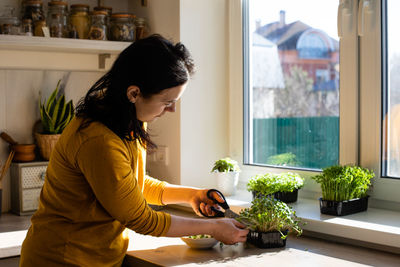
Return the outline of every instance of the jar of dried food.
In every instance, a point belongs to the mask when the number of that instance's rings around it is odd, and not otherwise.
[[[22,7],[22,12],[23,14],[22,19],[28,19],[32,20],[33,32],[36,37],[37,36],[43,36],[42,32],[42,28],[35,29],[35,24],[39,21],[45,21],[45,17],[43,9],[43,2],[40,0],[27,0],[23,2]],[[39,34],[41,35],[35,35],[36,31]],[[44,23],[38,23],[38,24],[42,25]]]
[[[115,13],[117,14],[112,14],[110,24],[110,34],[109,38],[110,40],[119,41],[130,41],[130,42],[134,41],[135,35],[135,29],[134,20],[135,16],[131,14],[127,13]]]
[[[107,31],[106,20],[107,12],[103,11],[93,11],[91,18],[91,26],[89,32],[89,39],[94,40],[107,40],[107,36],[106,35]]]
[[[135,37],[136,35],[135,40],[138,40],[144,38],[146,31],[146,22],[144,18],[136,18],[135,21],[135,30],[136,32]]]
[[[68,12],[67,7],[67,3],[63,1],[52,1],[48,3],[48,7],[47,24],[49,25],[50,31],[50,36],[53,37],[67,37],[68,33],[67,28],[67,14]]]
[[[106,25],[109,30],[110,24],[110,20],[112,13],[112,7],[101,6],[97,6],[92,9],[95,11],[105,11],[107,13],[106,20]]]
[[[39,36],[43,37],[44,36],[43,27],[47,27],[46,22],[45,20],[38,20],[40,21],[35,21],[34,24],[34,28],[33,26],[34,31],[34,33],[33,31],[34,36]]]
[[[23,21],[22,19],[21,30],[21,35],[32,36],[33,34],[33,27],[32,20],[30,19],[24,19]]]
[[[20,22],[18,18],[16,17],[0,17],[0,32],[1,34],[14,35],[18,35],[20,31]]]
[[[77,36],[80,39],[87,39],[89,31],[90,25],[89,10],[89,6],[84,4],[74,4],[76,5],[71,5],[71,8],[69,18],[69,37]]]
[[[34,24],[36,21],[45,20],[45,16],[43,10],[43,2],[40,0],[27,0],[25,1],[24,1],[22,6],[23,10],[23,14],[22,19],[31,19]]]

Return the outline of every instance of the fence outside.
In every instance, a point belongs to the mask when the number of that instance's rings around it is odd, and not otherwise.
[[[338,163],[339,155],[339,117],[300,117],[296,118],[277,118],[253,119],[253,160],[255,164],[265,164],[291,166],[316,169],[321,169]]]

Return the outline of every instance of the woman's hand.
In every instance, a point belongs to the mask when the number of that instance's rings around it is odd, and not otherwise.
[[[215,227],[213,227],[212,236],[219,241],[223,242],[225,244],[231,245],[240,242],[246,242],[247,236],[249,230],[244,228],[246,226],[239,222],[234,219],[226,218],[223,218],[219,219],[215,219]]]
[[[200,214],[200,209],[203,214],[204,214],[208,216],[214,216],[215,212],[211,210],[211,206],[217,209],[220,207],[216,204],[210,199],[209,199],[207,195],[208,189],[197,189],[190,199],[189,202],[197,215],[202,216],[201,212]],[[214,191],[213,196],[214,198],[223,203],[223,199],[215,192]]]

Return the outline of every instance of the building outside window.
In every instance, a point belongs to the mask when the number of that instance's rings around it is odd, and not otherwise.
[[[335,15],[337,8],[337,1],[324,1],[323,5],[317,0],[304,2],[319,8],[318,14],[301,7],[300,1],[291,0],[279,1],[257,1],[248,1],[250,34],[248,39],[249,53],[247,58],[249,81],[247,92],[251,101],[248,105],[247,119],[251,121],[249,132],[250,139],[248,143],[250,153],[247,163],[253,164],[311,169],[319,169],[338,163],[339,153],[339,43],[337,34],[332,29],[336,24]],[[326,18],[332,18],[331,22]]]

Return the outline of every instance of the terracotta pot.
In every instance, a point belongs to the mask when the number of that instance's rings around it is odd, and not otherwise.
[[[16,144],[11,146],[11,149],[15,151],[15,153],[13,157],[13,162],[26,162],[33,161],[35,158],[35,151],[36,145],[34,144]]]
[[[40,150],[40,152],[42,156],[45,160],[49,160],[52,152],[57,142],[61,135],[62,134],[43,134],[35,133],[36,140]]]

